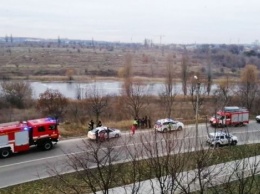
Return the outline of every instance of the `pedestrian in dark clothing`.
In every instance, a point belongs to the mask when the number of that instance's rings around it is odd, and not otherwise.
[[[107,128],[106,132],[107,134],[107,139],[109,142],[109,133],[110,131],[108,127]]]
[[[147,118],[148,126],[150,129],[151,127],[151,118],[149,117]]]
[[[101,127],[102,126],[102,122],[99,120],[97,124],[97,127]]]
[[[101,142],[105,141],[105,134],[106,132],[105,131],[101,131],[99,135],[101,136],[99,137]]]
[[[89,123],[88,122],[89,131],[93,130],[94,126],[94,123],[92,119],[91,119]]]
[[[138,117],[138,129],[141,125],[141,118]]]
[[[99,139],[99,131],[97,129],[95,132],[96,139],[96,143],[98,143]]]
[[[146,129],[148,126],[148,119],[146,115],[144,118],[144,123]]]
[[[145,123],[145,119],[144,116],[141,120],[141,128],[144,128]]]

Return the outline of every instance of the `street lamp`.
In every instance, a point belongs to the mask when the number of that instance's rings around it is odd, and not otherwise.
[[[194,77],[195,81],[196,79],[196,107],[195,118],[196,116],[195,120],[196,124],[195,122],[195,131],[196,129],[195,134],[195,150],[197,150],[198,144],[198,119],[199,103],[199,99],[200,83],[198,78],[195,74]]]

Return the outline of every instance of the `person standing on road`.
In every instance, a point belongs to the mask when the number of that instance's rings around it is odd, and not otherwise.
[[[97,130],[95,131],[96,143],[98,143],[99,139],[99,133],[98,132],[100,131]]]
[[[102,122],[99,120],[97,124],[97,127],[101,127],[102,126]]]
[[[152,127],[151,124],[151,118],[149,116],[147,119],[149,129],[150,128]]]
[[[89,131],[93,130],[94,126],[94,123],[92,119],[91,119],[89,123],[88,122]]]
[[[145,120],[144,116],[141,120],[141,128],[143,129],[145,124]]]
[[[131,129],[132,135],[134,135],[136,130],[136,126],[134,125],[132,125]]]
[[[107,128],[106,132],[107,134],[107,139],[109,142],[109,133],[110,131],[108,127]]]
[[[101,131],[100,134],[100,142],[106,141],[105,140],[105,135],[106,131]]]
[[[144,118],[144,123],[146,129],[148,126],[148,117],[146,115]]]

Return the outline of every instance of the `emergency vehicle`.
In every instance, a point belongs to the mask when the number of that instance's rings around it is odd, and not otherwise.
[[[53,142],[58,142],[59,138],[58,124],[56,119],[48,118],[41,118],[37,119],[29,120],[21,122],[6,124],[2,124],[0,127],[0,157],[5,158],[9,157],[13,153],[17,153],[29,150],[31,145],[36,145],[39,149],[44,150],[50,150],[53,146]]]
[[[228,107],[224,107],[224,109],[222,110],[217,112],[215,116],[214,114],[210,119],[210,122],[212,126],[216,127],[233,126],[241,126],[249,123],[249,111],[245,108],[243,108],[235,106],[232,106]]]

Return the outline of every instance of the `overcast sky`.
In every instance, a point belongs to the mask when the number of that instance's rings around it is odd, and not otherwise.
[[[259,39],[260,33],[260,0],[72,0],[3,0],[0,4],[0,37],[10,36],[17,37],[55,38],[63,38],[89,40],[93,39],[98,40],[128,42],[144,42],[144,38],[152,39],[154,43],[179,43],[185,44],[192,43],[224,43],[226,44],[251,43]]]

